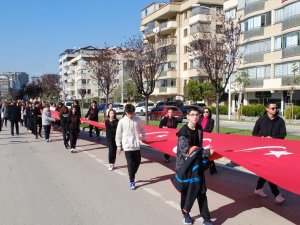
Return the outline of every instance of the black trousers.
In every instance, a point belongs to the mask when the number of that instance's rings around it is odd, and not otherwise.
[[[280,193],[278,189],[277,185],[276,185],[273,183],[268,181],[270,188],[272,192],[275,197]],[[257,189],[262,189],[266,181],[264,178],[260,177],[259,178],[257,184],[256,190]]]
[[[207,198],[206,193],[203,194],[201,193],[200,192],[197,198],[199,208],[200,212],[201,215],[204,220],[204,222],[206,222],[210,221],[211,217],[210,216],[210,211],[209,213]],[[187,198],[186,193],[181,193],[181,199],[180,203],[183,215],[185,213],[189,213],[191,209],[185,209],[185,205],[186,201]],[[194,204],[189,204],[192,205]]]
[[[107,138],[107,141],[109,150],[108,154],[109,164],[115,164],[116,159],[116,155],[117,149],[115,138]]]
[[[89,125],[89,134],[91,138],[92,136],[92,132],[94,127],[91,125]],[[98,127],[95,127],[96,135],[98,137],[100,133]]]
[[[67,146],[69,145],[70,136],[67,130],[67,127],[65,126],[61,126],[62,130],[63,136],[64,145]]]
[[[129,177],[130,182],[134,182],[135,180],[135,175],[139,167],[141,160],[141,155],[140,150],[135,150],[137,151],[125,151],[125,155],[128,167],[128,171]]]
[[[14,135],[14,127],[16,127],[16,134],[19,134],[19,125],[18,121],[10,121],[11,125],[11,134]]]
[[[76,145],[79,131],[77,130],[70,130],[70,147],[74,149],[75,147],[76,149]]]
[[[31,130],[31,119],[32,118],[28,117],[26,119],[26,124],[27,130]]]
[[[44,132],[45,138],[47,141],[50,137],[51,125],[44,125]]]
[[[41,135],[42,127],[42,121],[38,119],[39,120],[34,119],[33,124],[33,132],[35,135],[37,139],[38,135]],[[37,128],[39,125],[39,129]]]

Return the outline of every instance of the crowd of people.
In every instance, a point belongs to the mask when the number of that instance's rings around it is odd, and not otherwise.
[[[53,103],[41,102],[37,101],[31,102],[18,101],[4,102],[0,104],[0,131],[3,126],[7,127],[7,121],[10,120],[11,130],[11,135],[19,135],[19,125],[26,127],[28,132],[33,134],[36,139],[42,136],[42,128],[44,128],[44,137],[46,142],[50,142],[50,133],[52,124],[56,123],[61,129],[63,136],[63,143],[66,149],[70,149],[71,153],[77,152],[76,144],[80,131],[80,125],[81,111],[78,100],[74,100],[71,110],[61,102],[57,106]],[[145,137],[145,131],[143,123],[141,119],[135,115],[135,107],[131,104],[125,105],[125,112],[122,118],[118,121],[116,112],[111,105],[104,112],[102,122],[105,123],[108,148],[108,170],[114,170],[116,161],[117,152],[121,153],[124,152],[127,163],[129,179],[129,186],[130,190],[135,190],[135,177],[141,162],[141,156],[140,149]],[[203,136],[203,132],[212,132],[214,127],[211,110],[206,106],[200,113],[199,108],[193,107],[187,111],[187,123],[183,125],[177,133],[178,138],[176,162],[175,172],[182,175],[182,170],[188,168],[185,163],[191,163],[191,149],[196,146],[202,151],[206,151],[202,148]],[[200,212],[204,220],[203,225],[212,225],[206,193],[205,175],[204,170],[208,168],[211,174],[217,173],[217,169],[214,161],[209,161],[205,167],[200,167],[197,170],[199,178],[199,184],[193,181],[193,186],[189,188],[184,187],[181,191],[180,205],[182,212],[184,224],[192,224],[193,220],[189,214],[195,200],[197,199]],[[284,139],[286,135],[286,129],[284,121],[277,113],[277,107],[275,103],[271,102],[266,105],[266,114],[257,120],[252,132],[253,136],[260,136],[263,138],[277,138]],[[172,108],[169,108],[166,116],[160,121],[159,128],[177,128],[178,124],[177,120],[173,115]],[[94,121],[99,121],[98,117],[99,113],[96,101],[93,101],[84,118]],[[276,203],[282,203],[286,200],[280,193],[276,185],[270,182],[268,183],[275,198]],[[261,197],[268,197],[263,188],[264,184],[266,180],[260,176],[254,193]],[[100,140],[100,133],[98,128],[91,125],[89,127],[89,135],[91,139],[95,128],[96,137]],[[56,121],[51,117],[51,111],[58,111],[60,120]],[[170,162],[170,156],[165,153],[164,158],[166,162]],[[176,175],[178,183],[182,181]]]

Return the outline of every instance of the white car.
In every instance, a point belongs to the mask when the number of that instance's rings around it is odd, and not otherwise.
[[[72,109],[71,108],[73,104],[73,101],[70,100],[66,100],[65,103],[65,107],[66,105],[68,109]]]
[[[113,109],[114,110],[115,110],[117,114],[123,114],[124,112],[124,106],[121,104],[117,103],[113,103],[112,107]]]
[[[146,111],[145,102],[139,102],[139,103],[135,105],[135,113],[139,114],[143,116],[145,115]],[[154,108],[155,107],[153,103],[152,102],[148,102],[148,112],[150,112],[152,108]]]

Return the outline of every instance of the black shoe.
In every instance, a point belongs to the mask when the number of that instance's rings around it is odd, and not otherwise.
[[[36,135],[35,139],[39,139],[38,138]]]
[[[42,139],[43,136],[40,134],[39,135]]]
[[[71,148],[67,145],[66,144],[65,149],[69,149]]]

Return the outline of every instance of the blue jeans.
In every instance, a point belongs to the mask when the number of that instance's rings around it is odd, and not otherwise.
[[[51,125],[44,125],[44,128],[45,138],[47,141],[50,137],[50,135]]]

